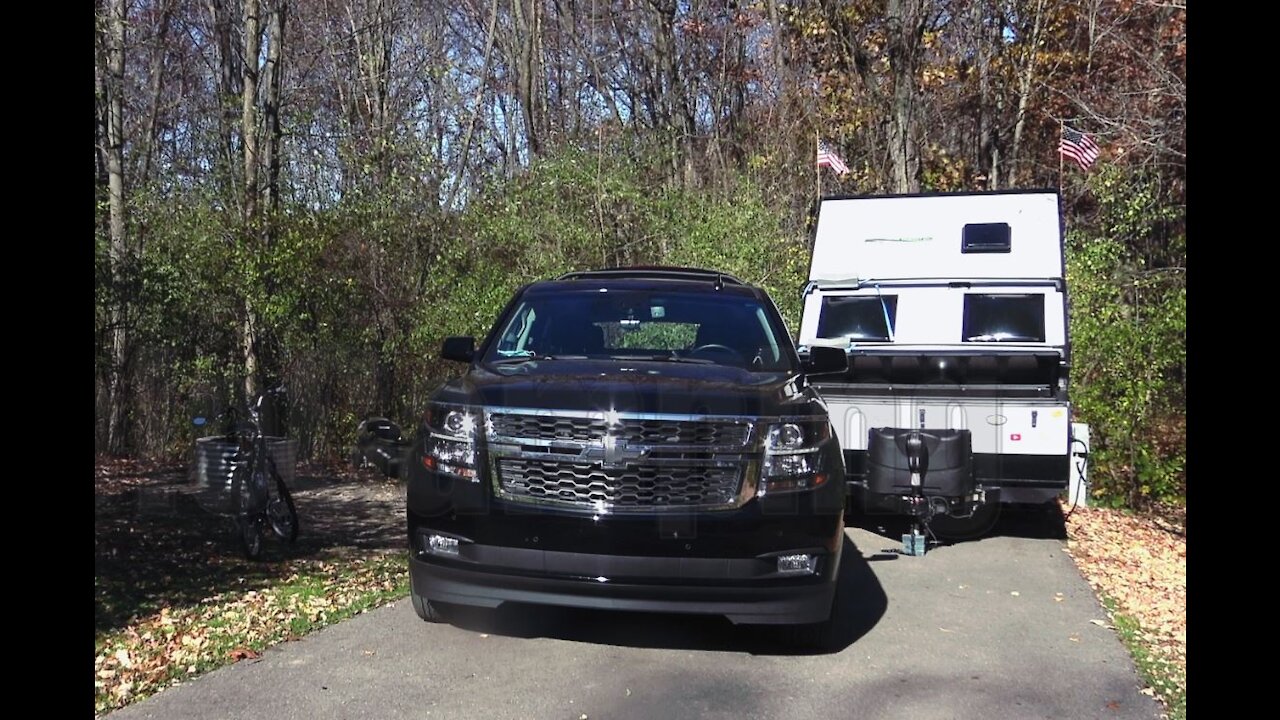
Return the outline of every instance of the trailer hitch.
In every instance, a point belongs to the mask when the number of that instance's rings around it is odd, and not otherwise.
[[[933,512],[929,502],[922,492],[923,480],[928,468],[928,456],[923,438],[918,431],[912,431],[906,441],[907,466],[910,476],[912,495],[905,499],[912,518],[912,532],[902,535],[903,553],[913,556],[924,556],[926,547],[925,536],[922,529],[927,531],[927,523],[923,520]]]

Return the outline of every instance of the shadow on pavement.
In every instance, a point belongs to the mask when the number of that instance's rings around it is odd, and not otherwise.
[[[735,626],[724,617],[579,609],[507,603],[494,610],[457,606],[445,606],[440,609],[450,623],[466,630],[522,638],[544,637],[588,643],[634,647],[735,652],[759,655],[800,655],[834,653],[849,647],[877,624],[887,608],[887,597],[867,560],[847,536],[844,541],[837,594],[832,641],[827,648],[815,650],[797,646],[785,626]]]
[[[987,537],[1012,537],[1030,539],[1054,539],[1063,540],[1067,538],[1064,512],[1060,504],[1055,501],[1046,504],[1030,505],[1014,504],[1000,505],[998,515],[990,529],[974,537],[939,537],[942,545],[951,545],[978,541]],[[856,527],[893,541],[896,547],[901,541],[902,535],[911,531],[911,522],[907,517],[898,515],[860,512],[847,514],[846,521],[850,527]]]

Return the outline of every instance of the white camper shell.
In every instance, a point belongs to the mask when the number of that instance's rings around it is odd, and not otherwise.
[[[843,449],[853,497],[863,497],[865,508],[907,513],[926,523],[933,517],[972,518],[996,502],[1044,502],[1054,499],[1067,485],[1070,454],[1070,409],[1067,397],[1069,350],[1059,196],[1053,191],[1004,192],[825,198],[820,203],[799,339],[802,352],[819,345],[846,349],[850,369],[841,375],[816,381]]]

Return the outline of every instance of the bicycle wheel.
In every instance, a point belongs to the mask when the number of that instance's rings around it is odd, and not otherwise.
[[[243,554],[250,560],[258,560],[262,550],[262,529],[260,505],[255,491],[258,484],[252,480],[259,470],[255,467],[256,463],[251,460],[247,465],[236,470],[233,492],[236,504],[235,511],[235,535]]]
[[[272,530],[277,537],[290,543],[295,542],[299,531],[299,519],[293,499],[290,492],[275,467],[274,462],[270,461],[271,473],[275,481],[278,496],[273,498],[267,504],[266,515]]]

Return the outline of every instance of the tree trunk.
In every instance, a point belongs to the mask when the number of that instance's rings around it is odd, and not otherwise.
[[[892,191],[900,193],[919,192],[920,159],[916,142],[916,114],[917,94],[915,84],[916,67],[918,62],[918,28],[921,9],[917,0],[887,0],[887,16],[890,21],[888,50],[893,89],[890,126],[890,148]]]
[[[986,168],[986,190],[996,190],[1001,187],[1000,164],[1001,154],[999,125],[1003,106],[1003,95],[992,89],[992,60],[995,50],[1003,42],[999,8],[988,2],[975,4],[976,36],[980,45],[980,72],[979,117],[979,142],[978,163]],[[991,26],[990,32],[982,32],[988,22]],[[995,98],[993,108],[993,94]]]
[[[109,261],[114,292],[111,316],[111,365],[109,373],[108,428],[107,451],[114,454],[121,454],[130,447],[130,435],[128,426],[130,393],[128,365],[130,346],[128,308],[132,261],[127,235],[123,147],[123,107],[126,29],[126,4],[124,0],[110,0],[108,12],[107,43],[107,139],[105,153],[108,178],[110,240]]]
[[[135,182],[145,184],[150,176],[150,172],[156,139],[156,128],[164,82],[165,62],[169,29],[171,24],[170,20],[174,3],[170,0],[162,3],[160,10],[159,29],[152,50],[149,70],[150,88],[150,106],[141,135],[143,146],[141,171],[135,178]]]
[[[106,161],[107,149],[109,145],[108,122],[109,109],[108,92],[108,62],[106,25],[104,24],[98,34],[98,45],[95,52],[95,177],[98,193],[96,200],[100,202],[108,197],[109,189],[109,178]],[[109,233],[109,217],[107,223],[101,229]],[[105,17],[102,8],[98,7],[97,12]]]
[[[525,0],[512,0],[512,14],[515,27],[517,48],[516,69],[517,94],[525,130],[526,141],[531,155],[538,156],[542,152],[540,132],[536,109],[537,101],[534,97],[535,77],[538,73],[540,64],[534,54],[537,29],[540,25],[538,18],[538,4],[533,0],[529,0],[529,7],[527,11],[524,5]]]
[[[1033,28],[1024,64],[1019,75],[1018,103],[1009,164],[1010,184],[1017,185],[1018,177],[1021,142],[1024,130],[1029,100],[1032,93],[1035,76],[1037,55],[1041,35],[1044,0],[1038,0],[1034,12]]]
[[[675,20],[678,7],[676,0],[649,0],[650,6],[656,15],[654,34],[654,71],[656,75],[653,92],[661,113],[658,128],[673,134],[670,138],[670,181],[688,186],[693,184],[696,180],[693,168],[689,162],[694,131],[694,119],[680,71],[679,53],[675,33]]]
[[[243,218],[245,243],[257,245],[258,187],[258,155],[256,102],[259,73],[258,59],[260,54],[260,25],[258,0],[244,0],[244,53],[241,127],[244,169]],[[256,314],[250,294],[246,294],[244,301],[244,319],[242,329],[242,348],[244,371],[244,390],[247,401],[251,402],[257,393],[258,356],[256,344]]]
[[[374,0],[368,3],[362,3],[358,14],[355,2],[347,5],[348,22],[356,57],[355,66],[358,78],[357,91],[363,98],[362,114],[365,125],[364,132],[369,144],[368,149],[373,185],[378,188],[389,178],[390,170],[391,127],[388,118],[389,78],[391,47],[391,20],[382,0]],[[359,116],[353,113],[352,126],[358,127]]]
[[[273,219],[279,207],[280,197],[280,149],[282,134],[280,107],[283,70],[282,66],[284,29],[288,7],[288,0],[277,0],[268,21],[267,92],[264,105],[268,135],[265,151],[265,163],[268,175],[266,187],[268,210]],[[268,235],[269,242],[274,238]]]
[[[208,9],[213,27],[219,63],[217,85],[218,105],[221,111],[218,116],[221,155],[218,165],[223,172],[215,173],[215,179],[223,189],[231,193],[236,192],[238,170],[236,166],[237,150],[235,140],[236,114],[236,100],[241,99],[244,75],[242,49],[237,41],[236,9],[232,3],[215,0],[209,0]]]

